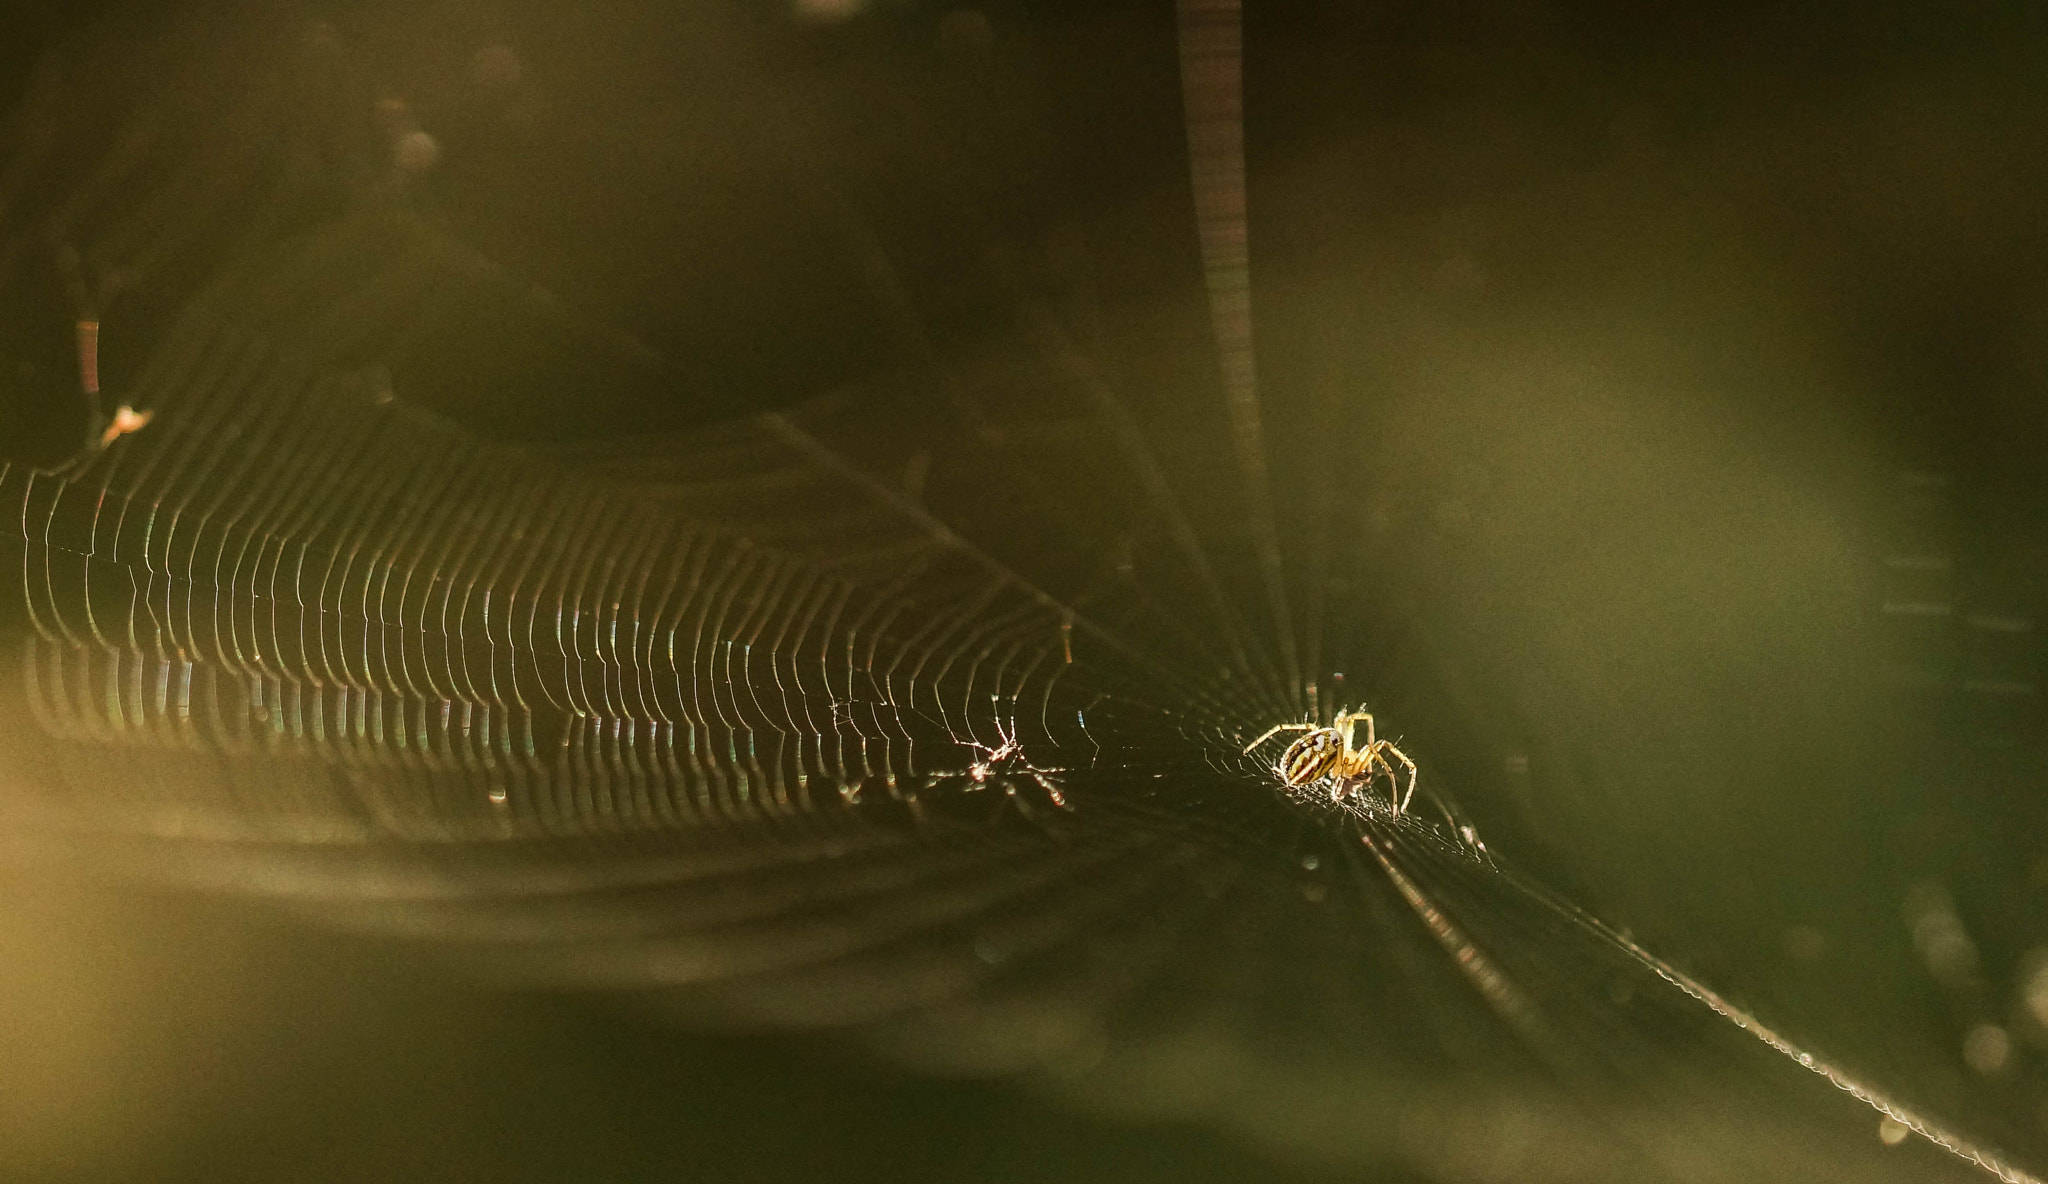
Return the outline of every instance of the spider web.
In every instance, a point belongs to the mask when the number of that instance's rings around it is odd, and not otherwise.
[[[1030,284],[1009,282],[1015,321],[973,376],[929,343],[881,245],[841,208],[905,368],[798,406],[679,435],[547,448],[493,441],[428,409],[393,381],[392,361],[463,334],[522,344],[567,370],[671,376],[679,364],[527,283],[376,185],[293,205],[332,178],[294,153],[324,133],[282,71],[217,70],[234,85],[184,79],[180,98],[224,117],[182,124],[151,108],[40,212],[99,277],[202,273],[156,332],[122,397],[154,419],[63,467],[0,469],[0,502],[18,519],[20,672],[0,699],[10,824],[144,875],[257,889],[344,922],[460,946],[485,965],[544,981],[661,990],[682,1013],[746,1025],[847,1030],[891,1056],[938,1072],[1025,1073],[1102,1107],[1201,1116],[1349,1162],[1402,1162],[1448,1179],[1923,1178],[1954,1163],[1874,1147],[1867,1113],[1794,1062],[2007,1180],[2030,1176],[1789,1043],[1744,1011],[1498,862],[1448,792],[1457,761],[1426,749],[1416,811],[1396,817],[1379,786],[1337,802],[1319,785],[1289,796],[1248,742],[1271,726],[1370,703],[1385,721],[1456,719],[1456,680],[1390,610],[1388,551],[1369,549],[1343,480],[1350,452],[1329,401],[1268,414],[1253,368],[1236,6],[1189,1],[1180,16],[1196,221],[1220,360],[1220,400],[1164,409],[1129,398]],[[54,170],[28,143],[7,188],[18,195]],[[20,232],[0,262],[18,267],[39,232]],[[275,53],[262,29],[228,55]]]

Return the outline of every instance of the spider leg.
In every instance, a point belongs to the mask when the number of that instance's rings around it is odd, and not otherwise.
[[[1273,736],[1286,731],[1306,731],[1311,729],[1312,725],[1306,722],[1277,725],[1269,730],[1243,750],[1247,754]]]
[[[1342,713],[1333,722],[1333,726],[1344,732],[1347,746],[1369,752],[1377,748],[1378,744],[1376,737],[1374,719],[1370,712],[1359,711]],[[1362,746],[1355,745],[1355,726],[1361,720],[1365,723],[1368,731],[1366,744]]]
[[[1063,811],[1073,809],[1066,800],[1063,790],[1041,771],[1033,770],[1028,773],[1045,792],[1054,805]]]
[[[1410,758],[1390,741],[1375,741],[1371,750],[1376,761],[1386,771],[1390,781],[1390,792],[1395,795],[1393,804],[1396,817],[1406,812],[1414,792],[1418,773],[1417,766]],[[1383,753],[1392,755],[1406,770],[1408,776],[1405,792],[1401,787],[1392,767],[1385,760]]]

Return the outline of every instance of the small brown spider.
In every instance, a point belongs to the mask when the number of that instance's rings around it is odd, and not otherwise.
[[[1338,713],[1331,726],[1319,728],[1308,722],[1276,725],[1245,748],[1247,755],[1277,733],[1300,730],[1306,733],[1286,748],[1273,769],[1287,788],[1301,788],[1327,779],[1334,801],[1341,801],[1351,790],[1369,786],[1376,777],[1384,775],[1389,779],[1394,816],[1404,813],[1414,792],[1417,770],[1413,761],[1390,741],[1376,739],[1372,714],[1364,711]],[[1361,721],[1368,729],[1364,747],[1354,747],[1355,727]],[[1403,791],[1389,755],[1407,771],[1407,786]]]
[[[959,743],[985,754],[965,769],[932,774],[927,777],[926,789],[931,789],[951,779],[964,779],[963,791],[972,792],[990,785],[1002,789],[1021,811],[1029,812],[1019,795],[1020,782],[1025,779],[1035,783],[1053,805],[1062,810],[1072,810],[1061,785],[1049,775],[1068,771],[1062,768],[1042,768],[1034,766],[1026,759],[1013,731],[1006,731],[998,721],[996,732],[1001,745],[993,748],[969,739]]]

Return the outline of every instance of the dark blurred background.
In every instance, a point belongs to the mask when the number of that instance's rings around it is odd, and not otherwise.
[[[1267,389],[1329,392],[1355,415],[1357,478],[1385,531],[1392,613],[1423,621],[1500,734],[1421,737],[1421,752],[1510,751],[1459,783],[1492,845],[1795,1031],[1882,1064],[1888,1038],[1947,1067],[1924,1094],[2048,1146],[2048,833],[2039,623],[2048,604],[2048,244],[2038,205],[2048,173],[2048,17],[2020,4],[1731,4],[1667,11],[1627,3],[1253,3],[1244,32],[1254,308]],[[505,274],[551,292],[579,349],[505,338],[491,309],[390,359],[395,389],[482,434],[538,442],[682,429],[937,365],[999,388],[1017,291],[1050,298],[1144,417],[1158,418],[1215,381],[1187,175],[1170,4],[626,3],[594,4],[45,4],[14,15],[0,65],[20,139],[56,128],[53,159],[97,160],[136,103],[195,62],[228,62],[254,80],[331,68],[330,93],[396,100],[335,124],[362,138],[366,174]],[[1007,1085],[920,1080],[827,1044],[685,1035],[620,1001],[476,987],[430,951],[308,930],[264,906],[139,891],[33,863],[7,878],[0,944],[0,1173],[31,1179],[1161,1179],[1314,1178],[1315,1164],[1208,1129],[1099,1120]],[[0,441],[18,459],[62,456],[84,431],[70,351],[77,298],[58,270],[5,295],[5,349],[18,380]],[[113,392],[184,290],[175,274],[135,286],[102,349]],[[273,213],[314,220],[333,196],[308,191]]]

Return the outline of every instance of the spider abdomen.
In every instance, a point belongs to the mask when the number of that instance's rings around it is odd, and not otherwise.
[[[1336,774],[1343,763],[1344,747],[1341,736],[1332,729],[1322,729],[1310,733],[1293,743],[1282,755],[1279,770],[1284,784],[1290,787],[1302,787]]]

